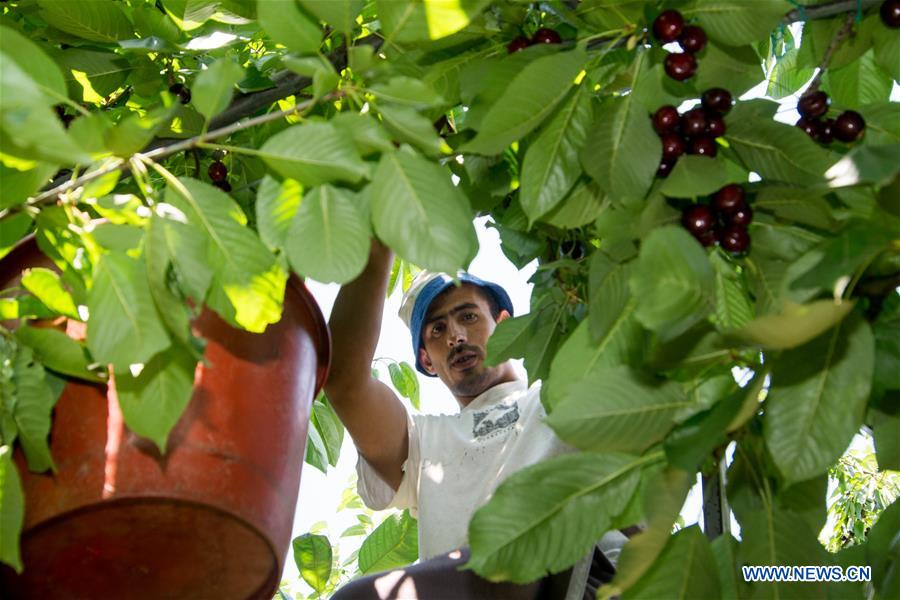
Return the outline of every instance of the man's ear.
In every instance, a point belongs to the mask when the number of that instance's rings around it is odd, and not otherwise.
[[[436,374],[433,364],[424,348],[419,348],[419,362],[429,374],[434,375]]]
[[[505,310],[501,310],[496,320],[496,323],[500,324],[499,323],[509,318],[511,318],[511,316],[509,312]]]

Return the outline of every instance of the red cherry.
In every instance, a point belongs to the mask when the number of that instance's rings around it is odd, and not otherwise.
[[[843,142],[847,143],[851,143],[858,140],[864,135],[866,126],[865,121],[859,113],[854,111],[848,110],[840,114],[835,121],[832,131],[834,137]]]
[[[732,96],[726,89],[717,87],[706,90],[703,94],[701,100],[703,107],[710,111],[723,115],[727,114],[731,109],[733,102]]]
[[[211,184],[218,188],[227,193],[231,192],[232,188],[230,184],[226,181],[217,181]]]
[[[208,177],[214,182],[221,182],[226,180],[228,172],[226,165],[220,161],[216,161],[211,163],[208,169]]]
[[[814,135],[814,139],[821,144],[828,145],[832,143],[834,138],[835,119],[825,119],[817,123],[816,131]]]
[[[707,42],[707,37],[703,28],[696,26],[686,26],[679,37],[680,45],[684,51],[693,54],[699,53],[705,46]]]
[[[732,214],[742,207],[746,206],[745,193],[744,189],[738,184],[729,184],[718,190],[713,197],[712,202],[712,206],[716,212],[723,214]]]
[[[684,140],[677,134],[671,133],[662,136],[661,140],[663,149],[662,154],[663,161],[670,161],[674,162],[680,155],[684,154],[686,147]]]
[[[529,46],[533,43],[527,38],[523,36],[519,36],[511,41],[507,46],[508,53],[511,54],[523,50]]]
[[[900,28],[900,0],[885,0],[880,8],[880,15],[883,22],[888,28]]]
[[[718,233],[718,241],[722,248],[731,253],[736,255],[745,253],[749,249],[750,243],[750,237],[746,227],[739,225],[732,225],[722,229]]]
[[[188,104],[191,100],[191,94],[190,89],[181,83],[176,83],[169,87],[169,92],[177,96],[182,104]]]
[[[549,28],[541,28],[535,32],[531,40],[531,44],[558,44],[562,42],[561,37],[557,31]]]
[[[701,204],[697,204],[686,208],[682,213],[681,223],[690,233],[696,237],[712,231],[715,226],[716,221],[715,216],[711,208],[707,205]]]
[[[827,112],[830,100],[827,94],[822,91],[815,91],[804,95],[798,100],[797,109],[801,116],[807,119],[815,119],[822,116]]]
[[[666,178],[670,174],[673,169],[675,165],[675,161],[662,161],[659,166],[656,175],[660,178]]]
[[[726,132],[726,125],[724,120],[721,116],[715,115],[707,115],[707,126],[706,133],[713,138],[717,138],[723,136]]]
[[[706,134],[708,123],[706,114],[704,110],[700,108],[696,108],[688,111],[681,117],[681,131],[689,137],[695,137]]]
[[[713,138],[702,136],[693,139],[688,150],[689,154],[706,156],[711,158],[717,156],[717,145]]]
[[[817,135],[819,122],[815,120],[810,120],[802,117],[796,122],[795,126],[801,129],[808,135],[813,138]]]
[[[669,53],[664,62],[665,71],[668,76],[678,81],[683,81],[693,76],[696,71],[697,65],[694,55],[687,53]]]
[[[659,42],[666,43],[676,41],[683,30],[684,26],[684,19],[680,12],[673,10],[666,10],[659,14],[654,21],[652,27],[654,35]]]
[[[652,117],[654,128],[659,135],[676,131],[679,123],[680,116],[675,107],[670,105],[664,105],[657,110]]]
[[[730,225],[737,225],[746,227],[748,225],[752,222],[753,212],[750,206],[745,205],[745,206],[738,208],[734,213],[729,216]]]

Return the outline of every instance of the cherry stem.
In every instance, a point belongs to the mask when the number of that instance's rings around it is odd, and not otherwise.
[[[816,74],[804,94],[808,94],[817,91],[820,86],[822,75],[826,72],[834,53],[849,35],[852,31],[855,20],[855,12],[847,12],[844,23],[837,31],[828,46],[818,67]]]

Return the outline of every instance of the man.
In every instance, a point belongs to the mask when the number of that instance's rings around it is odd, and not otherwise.
[[[490,368],[484,365],[488,339],[499,323],[513,315],[511,299],[501,287],[467,274],[459,274],[459,285],[447,274],[420,273],[405,296],[400,315],[410,328],[417,369],[425,375],[439,377],[461,405],[458,415],[409,415],[390,388],[370,376],[393,253],[377,241],[373,241],[368,265],[357,279],[341,288],[329,319],[333,338],[333,363],[325,392],[358,448],[359,493],[371,509],[408,508],[418,517],[420,563],[401,571],[359,579],[342,589],[334,598],[548,598],[549,588],[566,584],[549,580],[528,585],[491,584],[469,571],[458,571],[467,558],[465,547],[469,519],[507,476],[525,467],[569,450],[544,423],[539,384],[528,389],[509,361]]]

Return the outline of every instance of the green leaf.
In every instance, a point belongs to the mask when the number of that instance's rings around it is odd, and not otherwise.
[[[691,198],[709,195],[717,191],[729,183],[740,183],[729,174],[724,159],[688,155],[679,157],[673,170],[660,187],[660,191],[667,196],[681,198]]]
[[[76,319],[80,318],[71,295],[63,286],[58,274],[50,269],[42,268],[33,268],[23,271],[21,281],[22,286],[31,293],[48,308],[59,314]]]
[[[791,288],[807,288],[812,287],[830,291],[836,289],[844,278],[850,278],[856,274],[857,270],[866,265],[889,245],[893,236],[891,232],[868,222],[853,222],[837,236],[827,239],[815,249],[810,251],[811,257],[821,256],[812,268],[792,282]]]
[[[439,39],[453,34],[463,29],[489,4],[490,0],[413,0],[406,2],[397,2],[393,0],[376,0],[377,11],[384,31],[391,42],[414,42]]]
[[[12,447],[3,444],[0,448],[0,561],[10,566],[18,573],[22,573],[23,567],[20,555],[19,543],[20,535],[24,520],[25,506],[24,495],[16,466],[12,459]]]
[[[737,119],[732,117],[728,121],[728,130],[725,136],[734,152],[749,170],[757,172],[763,179],[799,184],[813,184],[822,181],[822,175],[833,162],[829,153],[796,127],[776,122],[764,117],[757,117]]]
[[[21,325],[16,330],[16,336],[19,341],[33,350],[35,356],[45,367],[60,373],[81,379],[98,382],[106,381],[103,376],[96,373],[89,368],[89,359],[84,346],[64,333],[55,329],[47,328],[38,328],[25,325]]]
[[[509,477],[497,488],[489,502],[476,512],[469,525],[469,540],[472,554],[467,566],[489,580],[522,583],[533,581],[547,574],[561,571],[581,559],[611,526],[611,521],[625,509],[637,486],[642,466],[653,460],[620,454],[576,453],[553,458],[519,471]]]
[[[52,111],[45,93],[32,78],[4,53],[0,51],[0,140],[4,148],[4,154],[28,160],[38,160],[58,164],[89,163],[91,158],[79,148],[66,133],[60,121]]]
[[[206,299],[208,305],[226,320],[251,332],[263,332],[267,326],[280,320],[287,274],[275,257],[246,225],[246,216],[230,196],[211,186],[189,178],[179,178],[180,190],[171,185],[167,188],[166,201],[175,206],[185,214],[195,233],[202,240],[200,248],[205,247],[206,264],[213,267],[213,277],[209,293]],[[191,257],[194,262],[202,261],[202,255]]]
[[[372,220],[377,236],[407,260],[424,268],[442,272],[454,272],[466,264],[476,253],[477,241],[471,219],[472,215],[467,199],[458,188],[451,183],[448,171],[418,155],[407,152],[391,152],[383,155],[375,172],[369,191],[372,209]]]
[[[134,37],[132,25],[119,3],[109,0],[93,0],[89,2],[61,2],[53,0],[39,0],[40,14],[43,19],[56,28],[86,40],[97,42],[116,42]]]
[[[73,48],[57,52],[52,55],[64,69],[66,82],[73,94],[81,97],[86,101],[96,101],[110,95],[123,85],[134,67],[130,61],[115,53]]]
[[[664,339],[672,339],[706,317],[715,308],[715,288],[714,273],[705,251],[682,227],[666,226],[653,230],[643,243],[630,280],[631,293],[637,299],[636,316],[644,326],[656,332]],[[658,293],[665,288],[666,294]]]
[[[778,26],[782,18],[791,8],[791,4],[785,0],[756,0],[750,5],[744,0],[694,0],[691,4],[680,9],[686,20],[695,19],[711,39],[729,46],[739,46],[755,42],[762,38],[767,38],[772,30]]]
[[[638,363],[642,357],[644,344],[643,332],[634,315],[634,302],[629,302],[619,310],[615,307],[608,308],[610,312],[616,311],[609,327],[602,332],[599,338],[594,338],[591,331],[591,324],[588,319],[582,321],[557,352],[551,365],[549,378],[545,383],[548,410],[553,410],[567,399],[573,385],[582,381],[598,368]],[[627,279],[622,279],[620,285],[627,288]],[[619,291],[606,292],[609,298]]]
[[[331,575],[333,558],[331,543],[325,535],[305,534],[293,539],[292,545],[294,560],[301,576],[315,591],[321,594],[326,590]]]
[[[285,247],[289,229],[302,199],[302,187],[297,181],[290,179],[278,180],[266,174],[261,183],[257,192],[256,207],[256,222],[260,237],[267,246],[273,250]]]
[[[400,395],[410,400],[412,404],[417,410],[420,409],[419,398],[419,385],[417,377],[412,367],[407,362],[395,363],[389,363],[389,374],[393,385]]]
[[[900,502],[895,501],[883,511],[878,520],[869,532],[868,540],[866,546],[866,559],[865,563],[872,566],[872,578],[877,588],[881,589],[888,575],[893,571],[893,576],[897,578],[896,547],[897,531],[900,530]]]
[[[568,94],[574,80],[585,64],[586,58],[584,49],[578,48],[571,51],[561,52],[538,58],[527,65],[516,75],[500,97],[494,103],[485,115],[475,138],[462,146],[460,151],[488,155],[499,154],[512,143],[536,128],[553,110],[556,105]]]
[[[761,81],[764,76],[759,59],[752,46],[743,46],[723,47],[715,42],[709,42],[704,50],[704,54],[698,62],[704,68],[698,68],[696,74],[692,80],[697,90],[704,90],[713,87],[722,87],[729,90],[736,99]]]
[[[177,423],[192,396],[197,359],[186,349],[176,344],[152,358],[135,378],[128,370],[115,372],[116,389],[126,425],[135,433],[152,440],[162,453],[166,453],[167,439],[171,430]]]
[[[126,371],[131,364],[143,364],[156,354],[169,346],[170,341],[153,304],[143,259],[135,259],[123,253],[104,254],[94,267],[94,278],[93,285],[89,292],[87,305],[89,312],[87,343],[93,357],[101,364],[112,364],[117,372]]]
[[[384,127],[399,140],[407,142],[415,146],[430,156],[436,156],[449,151],[449,147],[437,133],[429,120],[411,108],[395,106],[391,107],[381,105],[379,109],[383,122]]]
[[[364,0],[298,0],[303,7],[318,18],[332,26],[337,31],[343,33],[350,33],[355,26],[356,17],[363,8]]]
[[[178,268],[174,266],[177,242],[171,226],[176,226],[187,229],[187,225],[171,222],[155,214],[151,219],[144,241],[143,253],[147,266],[147,274],[151,295],[168,330],[175,338],[184,344],[189,343],[190,331],[188,309],[183,297],[186,293],[178,283]],[[203,264],[205,282],[202,291],[195,298],[205,298],[212,272]]]
[[[643,598],[664,598],[683,600],[697,598],[719,598],[721,593],[718,575],[714,569],[715,561],[709,542],[698,526],[694,525],[680,531],[673,535],[651,569],[646,573],[642,579],[622,595],[623,600]]]
[[[244,76],[244,70],[229,58],[223,58],[216,61],[199,75],[192,84],[192,104],[208,121],[225,109],[231,101],[235,84],[242,80]]]
[[[751,344],[764,348],[775,349],[791,349],[806,343],[828,330],[845,318],[850,312],[855,304],[851,301],[818,300],[804,305],[798,304],[785,300],[780,313],[761,316],[746,323],[737,330],[730,332],[731,335]]]
[[[669,464],[693,473],[703,466],[703,462],[711,456],[715,448],[727,443],[726,433],[729,425],[735,418],[745,402],[746,392],[735,384],[733,378],[728,383],[730,388],[738,388],[724,397],[714,397],[715,403],[711,409],[696,414],[687,419],[670,433],[666,438],[664,445]],[[708,379],[705,383],[715,381]]]
[[[429,85],[418,79],[405,76],[396,76],[391,78],[385,83],[377,83],[371,86],[370,90],[379,100],[409,106],[415,109],[435,108],[445,104],[445,100]]]
[[[394,147],[388,134],[375,118],[369,113],[363,114],[351,112],[337,114],[330,122],[343,134],[350,136],[360,154],[365,157],[376,153],[393,151]]]
[[[815,534],[797,513],[770,507],[751,513],[741,521],[742,543],[740,551],[742,562],[748,565],[796,566],[809,565],[826,565],[830,563],[823,547],[818,543]],[[757,582],[753,584],[755,597],[777,598],[818,599],[827,597],[825,586],[820,582]]]
[[[359,569],[361,573],[366,574],[406,566],[418,559],[418,525],[416,520],[406,511],[388,516],[363,542],[359,551]]]
[[[506,319],[500,322],[494,332],[488,340],[487,349],[487,356],[484,364],[490,366],[498,365],[512,358],[523,358],[528,341],[531,336],[531,327],[537,314],[533,312],[513,318]]]
[[[769,80],[767,92],[768,96],[775,99],[782,99],[795,93],[799,90],[810,80],[814,73],[814,67],[799,67],[798,62],[799,48],[793,48],[777,59],[769,74]]]
[[[22,204],[31,196],[38,192],[42,187],[58,169],[58,165],[43,163],[38,163],[27,170],[21,171],[7,167],[0,162],[0,186],[4,190],[0,200],[0,210]],[[16,216],[9,216],[4,221],[8,223],[0,237],[0,242],[5,248],[7,243],[13,243],[22,237],[11,233],[17,228],[12,224]],[[27,218],[27,223],[31,224],[31,219]]]
[[[293,269],[302,275],[310,277],[318,281],[344,283],[354,279],[365,267],[369,253],[370,227],[348,191],[325,185],[314,188],[305,195],[291,223],[285,245],[288,258]]]
[[[880,398],[888,390],[900,390],[900,294],[891,294],[882,304],[881,311],[872,327],[875,337],[876,351],[873,384],[873,398]]]
[[[325,450],[327,460],[332,466],[336,466],[339,459],[344,435],[344,427],[325,395],[320,393],[320,398],[314,403],[313,414],[311,419],[319,433]]]
[[[825,230],[830,230],[834,228],[836,222],[828,203],[822,196],[821,191],[812,190],[800,187],[784,186],[767,186],[760,187],[752,207],[756,211],[766,211],[783,220]]]
[[[679,385],[672,381],[665,382],[625,366],[599,367],[568,388],[567,396],[545,421],[565,441],[583,450],[604,451],[640,452],[661,439],[670,430],[675,413],[688,403]]]
[[[787,481],[792,482],[808,479],[826,470],[843,452],[861,425],[870,390],[874,363],[874,341],[869,324],[856,316],[845,320],[836,327],[803,346],[786,352],[774,362],[764,422],[766,444],[775,463]]]
[[[607,599],[623,592],[639,582],[655,562],[669,540],[673,524],[678,516],[687,495],[696,478],[694,474],[669,467],[653,475],[643,490],[643,509],[646,516],[646,528],[630,540],[622,550],[614,579],[608,586],[602,587],[597,597]]]
[[[16,400],[13,417],[19,433],[19,440],[24,451],[29,469],[35,472],[43,472],[49,469],[55,470],[48,443],[48,436],[50,432],[52,411],[57,399],[47,382],[43,366],[35,360],[32,350],[26,346],[19,346],[13,365],[13,382],[15,386]]]
[[[825,77],[825,89],[835,104],[854,107],[888,100],[891,94],[892,82],[890,78],[876,63],[873,52],[868,52],[859,59],[840,69],[827,71]]]
[[[565,198],[550,211],[543,216],[540,220],[556,227],[570,229],[583,226],[596,220],[607,206],[607,200],[603,192],[595,182],[582,178]]]
[[[328,458],[327,454],[327,450],[320,431],[314,426],[310,426],[307,432],[307,440],[304,461],[308,464],[327,475]]]
[[[900,39],[892,29],[885,26],[873,28],[873,42],[875,62],[895,80],[900,80]]]
[[[0,52],[5,54],[19,66],[37,85],[44,92],[48,103],[55,103],[67,97],[66,85],[59,67],[43,50],[40,46],[14,29],[4,26],[0,26]]]
[[[576,88],[569,99],[543,128],[529,146],[525,156],[520,177],[520,190],[519,201],[531,223],[555,207],[566,196],[581,174],[579,154],[587,138],[587,128],[591,124],[593,116],[590,93],[585,84]]]
[[[645,196],[659,164],[662,148],[658,135],[654,131],[645,108],[632,93],[622,98],[608,101],[598,109],[594,127],[581,154],[581,160],[586,172],[608,193],[615,199],[636,199]]]
[[[316,52],[321,44],[323,35],[317,20],[301,9],[296,2],[275,2],[271,0],[256,0],[257,16],[259,24],[269,35],[272,39],[290,49],[304,54]]]
[[[349,136],[343,135],[335,127],[328,123],[308,123],[291,127],[269,138],[260,149],[260,155],[271,168],[285,177],[293,178],[308,186],[313,186],[334,181],[346,181],[355,184],[368,174],[368,167],[361,159]]]
[[[715,276],[716,298],[715,319],[718,326],[724,329],[734,329],[739,328],[754,318],[753,308],[748,298],[749,292],[741,273],[720,253],[713,253],[711,262],[714,268]]]
[[[137,112],[132,112],[113,127],[104,130],[104,137],[109,151],[118,156],[126,158],[144,149],[151,141],[160,128],[168,122],[177,110],[178,104],[168,108],[160,107],[142,114]]]

